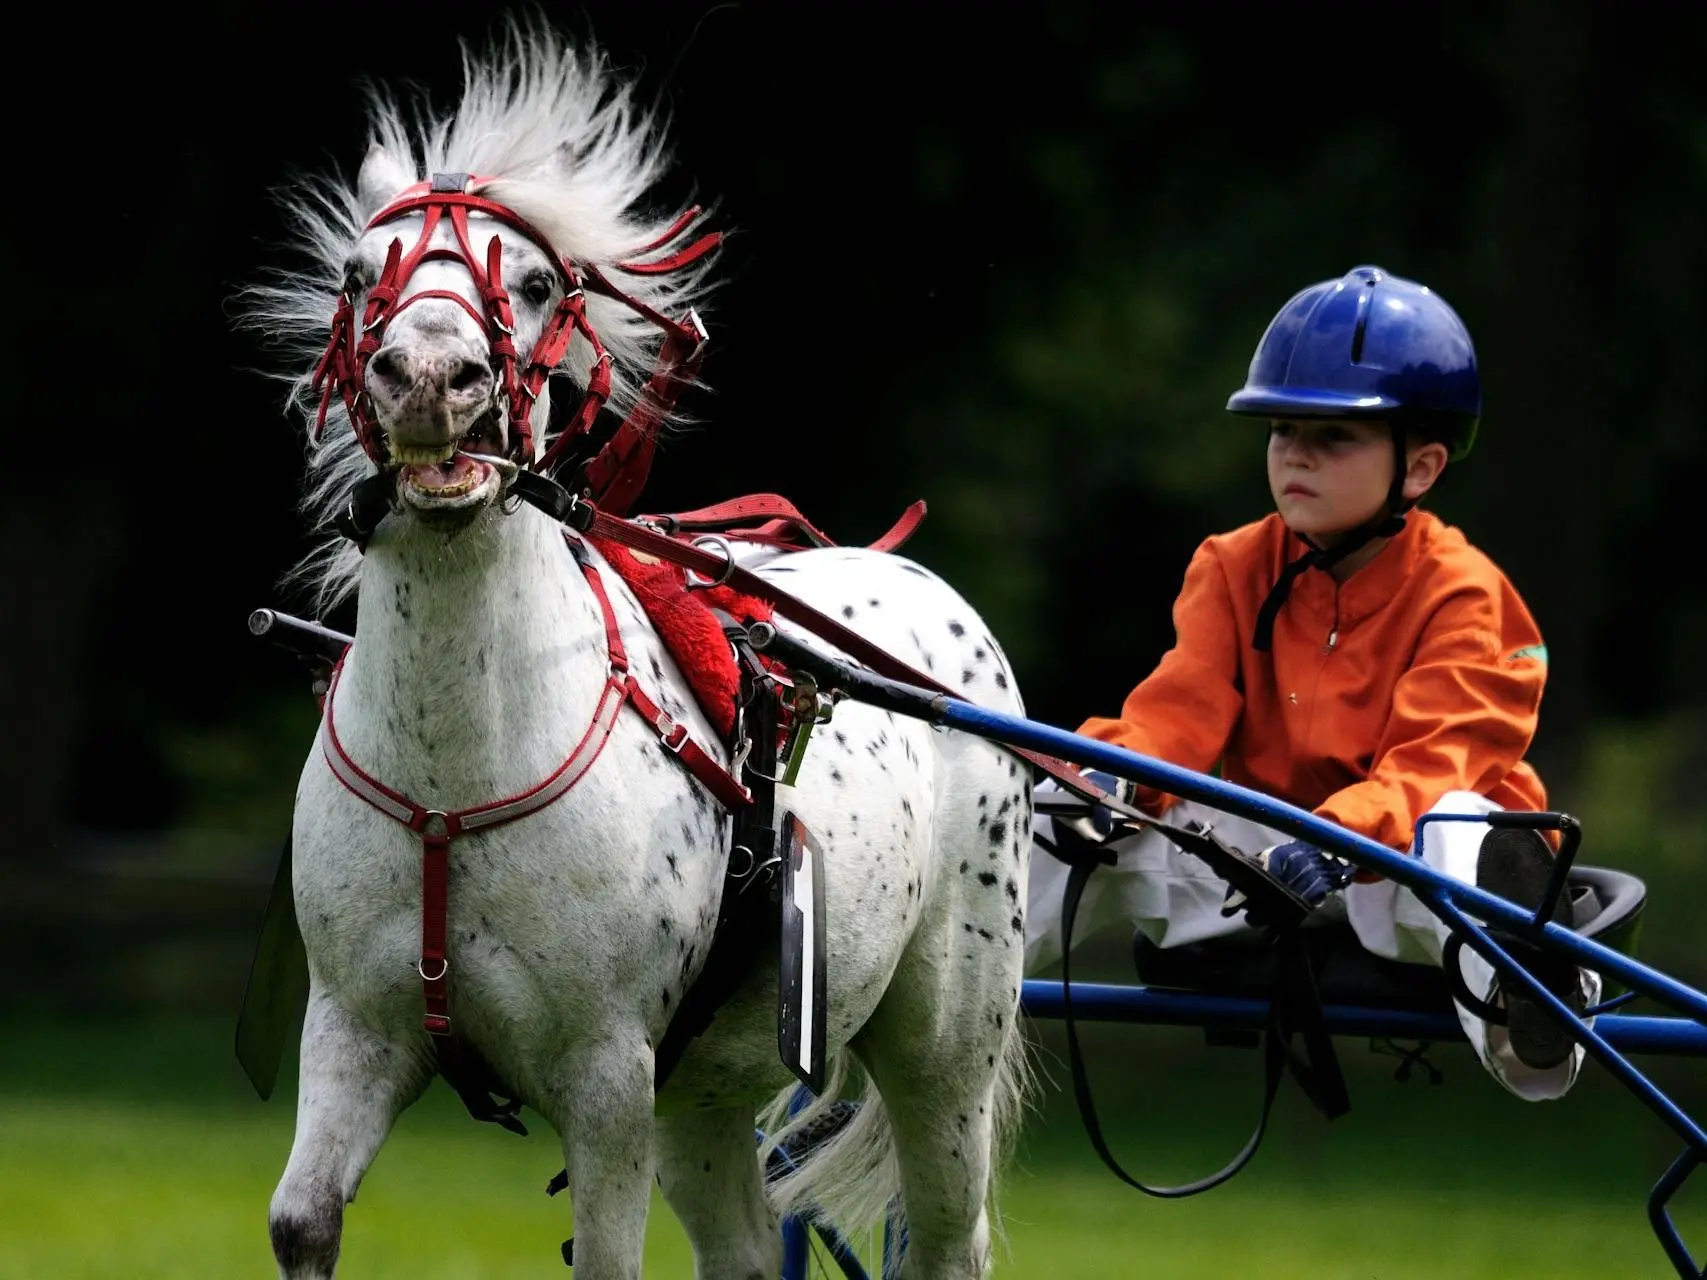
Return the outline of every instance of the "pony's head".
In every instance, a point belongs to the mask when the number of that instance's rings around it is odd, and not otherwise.
[[[281,202],[313,265],[246,292],[248,322],[288,342],[300,360],[289,380],[308,425],[310,484],[303,505],[323,528],[335,526],[362,481],[389,486],[395,517],[460,526],[495,508],[517,468],[551,466],[589,435],[600,408],[658,413],[658,386],[691,376],[714,236],[701,235],[701,209],[661,218],[646,210],[667,162],[657,119],[635,106],[633,85],[613,77],[597,53],[582,52],[538,21],[511,24],[485,54],[464,53],[464,88],[456,109],[440,117],[423,103],[406,116],[382,88],[369,91],[371,144],[354,181],[308,177],[285,191]],[[353,588],[360,551],[336,539],[298,567],[327,605]],[[574,409],[552,424],[553,377],[572,394]]]
[[[341,399],[359,445],[381,471],[396,470],[396,492],[403,505],[425,514],[471,513],[494,502],[502,489],[502,467],[535,462],[532,410],[578,324],[586,330],[581,283],[544,238],[503,205],[481,195],[479,180],[464,174],[435,174],[429,182],[398,187],[399,173],[383,149],[371,150],[358,177],[358,191],[385,202],[348,254],[327,348],[314,376],[321,399],[317,431],[337,398]]]

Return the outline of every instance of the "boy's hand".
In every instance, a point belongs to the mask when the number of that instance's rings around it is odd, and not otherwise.
[[[1082,771],[1082,776],[1122,803],[1130,804],[1135,785],[1131,781],[1119,778],[1105,771],[1088,769]],[[1099,837],[1106,840],[1112,832],[1118,819],[1117,815],[1105,805],[1095,804],[1088,813],[1088,820]]]
[[[1256,857],[1273,877],[1310,905],[1316,907],[1329,893],[1341,888],[1353,878],[1356,868],[1350,863],[1300,840],[1269,847]],[[1222,916],[1230,916],[1245,908],[1247,901],[1244,894],[1230,887],[1221,910]],[[1251,924],[1260,926],[1261,921],[1252,919]]]

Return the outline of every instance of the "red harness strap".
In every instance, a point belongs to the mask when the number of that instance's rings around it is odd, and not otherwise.
[[[744,540],[784,547],[798,546],[802,540],[818,548],[838,545],[816,527],[785,498],[772,492],[745,496],[690,511],[637,517],[639,521],[655,524],[672,534],[711,531],[725,532]],[[894,551],[913,534],[927,511],[923,499],[913,502],[889,530],[867,546],[871,549],[885,552]],[[593,493],[592,501],[609,514],[615,513]],[[754,525],[744,523],[757,518],[764,522]]]
[[[417,963],[426,1005],[423,1027],[436,1038],[451,1037],[447,982],[448,852],[451,839],[467,832],[495,827],[535,813],[561,797],[589,771],[607,742],[623,704],[630,702],[657,734],[664,748],[676,756],[729,809],[751,803],[751,793],[690,737],[686,725],[676,722],[647,695],[630,671],[613,610],[600,576],[590,561],[577,554],[582,571],[598,601],[603,618],[609,654],[609,672],[586,731],[557,770],[532,788],[509,798],[459,810],[432,810],[384,784],[357,766],[345,750],[335,728],[335,689],[344,659],[335,666],[323,702],[322,751],[335,777],[358,798],[417,833],[422,841],[422,918],[420,956]]]
[[[717,551],[707,550],[634,521],[617,518],[585,501],[579,501],[570,519],[591,537],[602,538],[668,561],[769,604],[776,614],[795,622],[884,677],[931,689],[963,702],[965,697],[932,676],[911,667],[849,628]],[[1079,765],[1025,748],[1009,747],[1011,751],[1038,766],[1073,793],[1103,804],[1125,817],[1148,821],[1148,816],[1114,797],[1084,777]],[[908,523],[905,516],[896,529]]]

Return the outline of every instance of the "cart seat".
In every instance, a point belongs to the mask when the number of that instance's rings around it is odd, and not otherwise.
[[[1436,966],[1393,962],[1364,950],[1348,924],[1337,922],[1304,929],[1322,1002],[1423,1012],[1450,1012],[1453,1003],[1444,973]],[[1275,952],[1258,932],[1171,948],[1158,948],[1139,931],[1134,938],[1134,955],[1140,980],[1153,987],[1266,999],[1275,989]],[[1625,871],[1577,864],[1567,875],[1573,931],[1625,955],[1635,956],[1646,892],[1644,881]],[[1602,999],[1618,994],[1620,987],[1607,979]]]

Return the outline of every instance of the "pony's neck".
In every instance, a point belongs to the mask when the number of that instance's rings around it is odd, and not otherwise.
[[[556,524],[526,506],[509,515],[491,509],[452,537],[412,520],[388,520],[367,548],[361,571],[355,643],[341,672],[335,708],[340,740],[363,767],[400,772],[394,786],[428,786],[437,804],[462,808],[529,785],[551,771],[586,726],[608,670],[605,631],[598,605]]]

